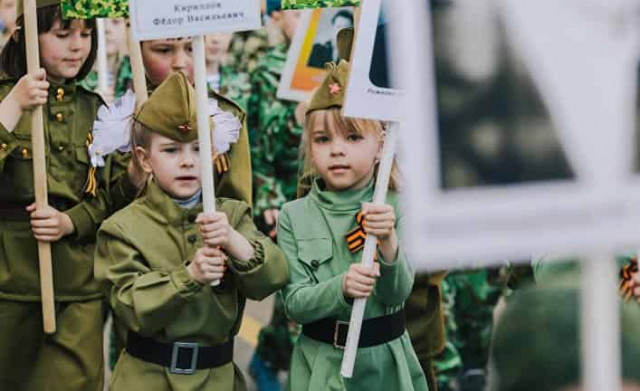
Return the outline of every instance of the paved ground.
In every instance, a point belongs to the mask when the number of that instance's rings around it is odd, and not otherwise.
[[[236,341],[234,357],[234,361],[243,372],[247,381],[248,391],[256,391],[255,385],[248,373],[248,366],[257,342],[258,333],[261,327],[269,322],[271,316],[273,301],[273,295],[261,302],[248,301],[245,311],[245,315],[239,335]],[[105,383],[105,390],[107,390],[108,380],[111,372],[107,369],[105,373],[107,381]],[[109,336],[105,331],[105,338]],[[110,326],[109,322],[105,330]]]

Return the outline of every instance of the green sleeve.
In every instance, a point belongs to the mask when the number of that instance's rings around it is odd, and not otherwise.
[[[10,132],[0,123],[0,177],[2,177],[4,166],[6,160],[10,155],[19,145],[19,144],[14,135]]]
[[[285,255],[289,263],[290,276],[288,285],[282,291],[287,317],[302,325],[328,317],[334,317],[345,311],[350,311],[351,307],[344,298],[342,287],[344,272],[325,281],[316,282],[312,275],[307,272],[302,263],[298,261],[296,240],[291,224],[289,215],[285,206],[279,217],[278,228],[278,243]]]
[[[396,208],[397,217],[396,222],[396,230],[399,242],[397,258],[392,262],[388,262],[382,258],[382,254],[378,251],[378,257],[380,260],[380,272],[381,274],[376,283],[374,293],[379,300],[384,304],[388,306],[392,306],[401,305],[410,296],[414,281],[414,270],[406,258],[400,238],[402,238],[402,233],[400,228],[402,225],[402,217]]]
[[[229,153],[230,167],[230,171],[222,175],[220,180],[216,187],[216,194],[220,196],[242,201],[252,205],[252,168],[247,127],[244,125],[240,132],[239,138],[237,142],[231,146]]]
[[[249,206],[244,204],[244,208],[238,208],[240,216],[239,221],[235,228],[243,236],[253,245],[256,255],[252,260],[247,261],[231,260],[230,267],[238,277],[239,288],[246,297],[253,300],[261,300],[280,289],[287,283],[289,275],[287,263],[283,253],[273,241],[257,230],[252,220]]]
[[[181,266],[172,271],[158,271],[152,270],[141,261],[139,251],[127,240],[126,236],[119,226],[114,223],[107,221],[99,231],[95,256],[95,277],[101,285],[106,297],[118,318],[122,322],[131,330],[147,335],[154,334],[175,319],[185,301],[193,299],[203,286],[190,277],[185,266]]]
[[[97,193],[95,197],[90,196],[86,199],[65,212],[71,219],[75,228],[75,235],[78,239],[90,237],[94,235],[104,220],[112,214],[130,203],[135,197],[137,190],[134,185],[130,182],[126,169],[128,157],[122,154],[113,154],[108,157],[105,167],[100,170],[100,184]]]

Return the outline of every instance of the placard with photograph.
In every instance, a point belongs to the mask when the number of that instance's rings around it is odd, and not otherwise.
[[[344,108],[344,114],[349,117],[375,119],[389,121],[399,121],[402,115],[402,91],[392,84],[389,63],[390,58],[387,46],[389,42],[388,14],[387,10],[392,6],[394,0],[368,0],[362,6],[360,19],[353,51],[351,76],[348,84]]]
[[[308,10],[304,11],[301,17],[290,47],[277,94],[277,98],[301,102],[309,100],[313,92],[322,82],[326,74],[325,64],[339,61],[338,49],[336,41],[337,33],[343,28],[352,27],[354,23],[353,7]]]
[[[527,260],[537,253],[582,255],[595,251],[638,247],[636,228],[640,220],[640,182],[633,171],[635,151],[634,114],[638,37],[636,13],[619,11],[620,4],[599,3],[597,10],[588,5],[592,2],[540,0],[535,2],[504,0],[480,2],[473,0],[430,0],[426,26],[417,9],[396,26],[404,60],[397,75],[407,87],[406,119],[402,141],[405,173],[409,245],[416,259],[429,259],[420,268],[450,268],[499,263],[504,259]]]

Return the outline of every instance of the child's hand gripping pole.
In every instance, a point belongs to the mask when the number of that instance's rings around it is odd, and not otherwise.
[[[354,300],[348,331],[347,339],[342,362],[341,375],[346,378],[352,378],[363,319],[367,298],[360,298]],[[373,199],[373,204],[383,204],[386,199],[398,137],[400,124],[394,123],[387,133],[377,178]],[[361,263],[370,268],[373,266],[377,243],[377,237],[373,235],[367,235],[365,242]]]
[[[193,38],[193,53],[194,67],[195,87],[197,106],[198,137],[201,168],[201,177],[203,204],[203,208],[205,213],[215,212],[215,206],[214,179],[213,172],[212,145],[210,126],[210,115],[206,77],[206,70],[204,36],[200,35]],[[209,285],[214,286],[220,285],[220,280],[215,280]]]
[[[32,147],[34,180],[35,200],[38,207],[48,206],[47,193],[47,178],[45,156],[45,143],[43,127],[43,108],[39,105],[32,110],[31,115],[32,137]],[[43,323],[45,333],[52,334],[56,332],[56,322],[55,315],[51,252],[50,243],[39,241],[38,246]],[[24,0],[24,9],[27,64],[27,73],[33,73],[40,69],[39,47],[35,0]]]

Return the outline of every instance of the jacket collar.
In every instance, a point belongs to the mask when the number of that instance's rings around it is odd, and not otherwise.
[[[172,225],[181,224],[186,222],[191,223],[195,222],[197,215],[203,211],[202,203],[198,203],[195,207],[188,209],[184,209],[175,203],[173,199],[163,191],[154,180],[149,180],[143,199],[143,202],[148,205],[153,212],[152,215],[155,219],[161,222]]]
[[[337,192],[325,190],[324,182],[320,179],[316,179],[313,183],[311,191],[309,195],[320,207],[331,210],[340,211],[357,211],[362,209],[362,202],[371,202],[373,195],[375,179],[373,179],[363,188],[358,190],[349,190]]]

